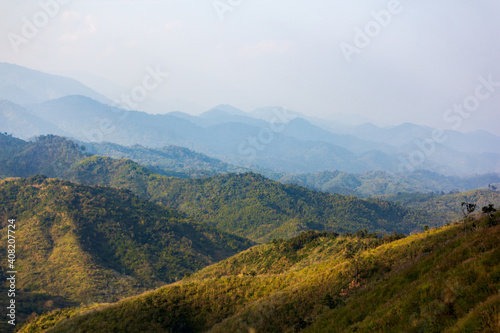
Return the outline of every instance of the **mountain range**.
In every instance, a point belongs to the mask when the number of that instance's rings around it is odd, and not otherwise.
[[[18,283],[19,302],[30,305],[18,308],[19,321],[23,322],[35,313],[84,304],[115,301],[174,281],[207,265],[218,261],[247,248],[256,242],[292,237],[303,231],[312,229],[352,233],[365,228],[366,232],[405,233],[422,229],[421,221],[428,223],[433,219],[421,212],[379,200],[370,201],[313,191],[296,185],[285,185],[254,173],[229,173],[208,177],[183,179],[158,175],[130,160],[96,156],[87,153],[85,147],[64,138],[52,135],[41,137],[31,143],[4,134],[0,134],[0,184],[0,200],[3,206],[0,216],[4,232],[9,218],[15,218],[19,223],[16,234],[19,239],[16,244],[20,254],[16,261],[23,283]],[[188,155],[188,161],[206,161],[192,158],[192,153],[180,150]],[[7,238],[0,240],[0,248],[7,248]],[[49,179],[39,174],[72,180]],[[1,268],[1,277],[6,278],[6,270]],[[94,186],[89,184],[113,186]]]
[[[426,220],[433,225],[439,224],[443,221],[434,220],[422,212],[404,208],[398,204],[377,200],[364,200],[354,197],[315,191],[293,184],[283,184],[253,172],[237,173],[229,173],[200,178],[190,178],[184,179],[159,175],[130,160],[86,155],[82,147],[73,142],[57,136],[40,137],[36,142],[27,142],[8,136],[0,135],[10,148],[5,150],[0,146],[0,159],[6,162],[0,166],[0,174],[4,177],[23,177],[43,173],[47,175],[89,185],[102,185],[129,190],[142,198],[185,213],[195,220],[243,237],[247,237],[256,242],[264,242],[276,238],[289,238],[305,230],[320,230],[342,232],[353,232],[366,228],[371,232],[390,233],[394,232],[409,233],[422,228],[421,220]]]
[[[26,104],[39,103],[69,95],[80,95],[89,97],[103,103],[112,103],[109,99],[77,81],[63,76],[49,74],[13,64],[5,63],[0,63],[0,99],[8,100],[14,103],[24,105]]]
[[[8,64],[0,64],[0,132],[0,174],[0,229],[6,237],[12,219],[16,219],[16,294],[17,332],[145,332],[332,332],[499,332],[498,318],[500,271],[499,233],[500,175],[500,138],[486,132],[442,131],[410,123],[384,128],[356,121],[350,124],[320,119],[278,107],[263,107],[248,113],[230,105],[219,105],[197,116],[176,111],[160,115],[122,108],[75,80]],[[1,265],[0,292],[7,295],[8,265]],[[11,253],[9,237],[0,238],[2,253]],[[3,318],[0,331],[13,331]],[[465,216],[463,203],[475,209]]]
[[[61,78],[3,63],[1,68],[10,85],[4,82],[3,95],[4,101],[0,103],[0,130],[25,139],[42,134],[57,134],[88,142],[107,142],[130,146],[138,144],[150,148],[159,148],[171,145],[182,146],[239,166],[277,172],[305,173],[335,170],[354,173],[370,171],[387,171],[395,173],[408,173],[418,169],[422,169],[448,175],[476,174],[500,171],[500,138],[487,132],[464,133],[448,130],[441,133],[439,142],[433,141],[433,128],[408,123],[390,128],[383,128],[370,124],[340,126],[327,121],[320,121],[283,108],[267,107],[247,113],[228,105],[220,105],[198,116],[189,115],[178,111],[164,114],[149,114],[144,112],[128,110],[113,106],[100,95],[75,83],[69,84]],[[44,82],[34,87],[24,84],[31,76],[35,82]],[[9,90],[17,89],[19,94],[9,95]],[[16,96],[28,96],[21,102]],[[51,95],[50,90],[59,92]],[[41,97],[27,98],[32,95]]]
[[[456,176],[445,176],[432,172],[420,169],[405,175],[394,174],[386,171],[375,171],[356,174],[338,171],[327,171],[318,173],[298,174],[274,174],[269,177],[285,183],[292,183],[307,187],[316,190],[347,195],[353,195],[363,198],[384,195],[395,195],[403,193],[426,193],[443,194],[453,192],[462,192],[481,188],[486,189],[489,185],[493,185],[500,182],[500,174],[494,173],[460,177]]]
[[[28,142],[0,133],[0,178],[13,177],[26,177],[39,174],[66,179],[92,185],[105,185],[129,189],[143,198],[194,214],[197,220],[203,221],[260,241],[277,237],[291,237],[301,230],[316,229],[321,230],[354,231],[367,226],[373,232],[378,220],[385,220],[384,213],[397,218],[378,231],[383,232],[410,232],[418,229],[419,224],[398,225],[397,216],[407,221],[416,221],[417,216],[431,225],[439,225],[461,217],[460,202],[473,201],[481,205],[493,204],[500,206],[500,193],[493,189],[500,179],[500,174],[490,174],[464,178],[443,176],[426,171],[417,171],[406,176],[396,176],[382,171],[359,174],[351,174],[339,171],[299,175],[270,172],[267,179],[254,171],[236,167],[188,149],[174,146],[157,149],[146,148],[141,146],[127,147],[109,143],[80,145],[73,141],[53,135],[38,137],[34,142]],[[331,199],[325,192],[342,195],[335,197],[335,206],[345,205],[353,208],[347,216],[336,209],[329,211]],[[355,209],[366,205],[364,201],[351,196],[371,198],[373,209],[381,214],[377,217],[363,208],[360,215]],[[381,199],[396,203],[416,211],[406,211],[401,207],[391,205],[387,211],[373,204]],[[356,225],[364,215],[370,216],[371,226],[364,223]],[[114,158],[94,155],[90,152],[98,151]],[[305,205],[309,207],[305,215],[297,205]],[[329,217],[319,210],[328,211],[336,217]],[[241,208],[251,206],[246,214]],[[257,195],[262,189],[266,195]],[[332,230],[331,221],[336,221]],[[345,219],[337,219],[345,215]]]

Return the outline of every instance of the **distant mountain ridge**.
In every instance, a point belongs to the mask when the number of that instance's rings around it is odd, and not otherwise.
[[[17,137],[28,139],[45,134],[68,135],[56,125],[48,121],[34,115],[23,107],[8,100],[0,100],[0,130],[3,132],[15,135]]]
[[[61,132],[83,141],[107,141],[124,145],[133,145],[138,144],[153,148],[171,145],[183,146],[215,157],[225,162],[247,167],[297,173],[336,170],[359,173],[368,171],[385,170],[398,173],[402,168],[399,156],[412,153],[418,147],[412,142],[398,147],[366,141],[351,134],[335,134],[315,126],[302,119],[295,119],[279,126],[251,118],[237,115],[222,118],[211,116],[207,118],[179,117],[175,114],[161,115],[152,115],[142,112],[125,110],[105,105],[85,97],[69,96],[60,99],[29,106],[23,117],[30,114],[43,120]],[[449,147],[436,144],[435,152],[421,165],[413,166],[445,174],[497,172],[500,168],[500,154],[483,152],[494,148],[478,149],[476,153],[466,152],[459,152]],[[6,123],[0,125],[0,131],[13,130],[15,134],[24,132],[14,130],[24,127],[7,119]],[[6,109],[0,105],[0,114]],[[41,134],[41,129],[32,134]],[[465,141],[466,134],[460,134]],[[46,129],[46,132],[56,130]]]
[[[400,125],[386,128],[381,128],[369,123],[366,123],[349,129],[344,132],[363,139],[398,147],[411,146],[418,140],[423,141],[427,139],[432,139],[432,132],[434,129],[427,126],[416,125],[411,123],[404,123]],[[456,151],[484,153],[500,153],[500,137],[494,135],[486,131],[477,131],[465,133],[450,130],[446,130],[442,132],[446,139],[443,145]]]
[[[381,195],[393,195],[401,192],[408,193],[435,193],[456,191],[461,192],[482,188],[486,188],[488,185],[500,182],[500,174],[495,173],[464,177],[449,176],[445,176],[425,170],[417,170],[404,176],[382,171],[376,171],[357,174],[342,172],[337,170],[306,174],[290,174],[278,175],[272,178],[285,183],[292,183],[318,190],[333,193],[358,196],[363,198]]]
[[[475,212],[476,214],[481,213],[481,208],[490,204],[494,205],[495,209],[500,209],[500,192],[487,189],[478,189],[457,193],[441,194],[429,193],[400,193],[389,195],[378,196],[379,198],[393,202],[397,202],[406,207],[418,210],[423,210],[444,221],[451,221],[463,218],[463,213],[461,209],[461,202],[473,203],[477,205]]]
[[[250,170],[232,165],[180,146],[170,146],[154,149],[136,145],[132,147],[127,147],[110,143],[82,143],[86,147],[86,151],[95,155],[101,155],[119,159],[124,158],[132,160],[140,164],[157,173],[168,176],[173,176],[183,178],[209,176],[221,173],[234,172],[244,172]]]
[[[84,85],[78,81],[62,76],[49,74],[12,64],[6,63],[0,63],[0,99],[5,99],[17,104],[25,105],[27,104],[40,103],[69,95],[82,95],[99,101],[103,103],[112,103],[109,99]]]
[[[245,168],[226,163],[212,157],[178,146],[170,146],[156,149],[143,147],[138,145],[129,147],[111,143],[91,143],[79,142],[79,146],[68,143],[64,143],[65,139],[50,136],[42,139],[42,142],[35,141],[32,151],[42,153],[48,149],[47,145],[56,145],[52,149],[58,149],[67,150],[85,148],[85,150],[75,154],[75,158],[67,162],[66,167],[83,159],[89,154],[106,156],[118,159],[126,158],[136,162],[159,174],[184,178],[211,176],[222,173],[234,172],[238,173],[252,171],[262,174],[271,179],[286,183],[291,183],[322,191],[347,195],[353,195],[363,198],[380,195],[391,195],[399,192],[408,193],[435,193],[455,191],[465,191],[483,188],[500,182],[500,174],[493,173],[466,177],[446,176],[423,170],[418,170],[403,176],[381,171],[368,172],[357,174],[344,172],[336,170],[317,173],[299,174],[278,173],[267,170]],[[24,141],[0,134],[0,142],[5,144],[5,150],[10,145],[27,145]],[[5,153],[4,166],[18,163],[9,160],[17,158],[15,154]],[[47,165],[47,163],[41,163],[37,166]],[[23,172],[21,176],[31,175]],[[54,175],[44,171],[45,174]]]
[[[265,107],[246,113],[230,105],[219,105],[198,116],[193,116],[179,112],[152,115],[144,112],[132,111],[110,106],[110,102],[72,81],[68,83],[63,79],[13,65],[3,64],[1,68],[12,74],[2,78],[4,88],[8,90],[9,85],[24,87],[19,94],[1,94],[2,85],[0,81],[0,95],[14,103],[0,103],[0,131],[9,132],[26,139],[41,134],[52,134],[63,135],[87,142],[108,142],[131,146],[138,144],[152,149],[172,145],[182,146],[217,158],[224,162],[249,168],[292,173],[313,173],[336,170],[353,173],[358,173],[381,170],[396,173],[410,173],[419,168],[447,175],[463,175],[500,172],[500,138],[487,132],[462,133],[449,130],[444,131],[442,143],[432,141],[433,128],[407,123],[388,128],[382,128],[372,124],[348,125],[307,116],[281,107]],[[48,89],[57,93],[49,94],[42,89]],[[23,95],[27,98],[16,98]],[[42,97],[33,98],[37,94]]]

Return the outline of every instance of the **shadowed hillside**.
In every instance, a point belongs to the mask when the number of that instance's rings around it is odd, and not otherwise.
[[[246,239],[231,235],[193,221],[181,213],[138,198],[129,191],[109,188],[78,185],[65,181],[47,179],[41,176],[35,176],[25,179],[9,179],[0,181],[0,217],[2,233],[0,248],[7,253],[7,220],[14,218],[18,223],[15,231],[17,260],[16,264],[19,279],[16,285],[21,295],[19,312],[22,319],[33,312],[40,313],[49,306],[44,304],[49,300],[57,307],[85,303],[114,301],[125,296],[129,296],[176,280],[187,274],[248,248],[252,243]],[[22,301],[30,298],[38,299],[42,303]],[[2,268],[2,282],[6,269],[5,264]]]

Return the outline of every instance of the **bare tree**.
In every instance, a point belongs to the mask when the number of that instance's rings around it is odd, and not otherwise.
[[[467,223],[469,220],[470,215],[475,209],[477,205],[475,204],[464,202],[462,202],[461,205],[462,212],[464,215],[464,222],[465,238],[467,234],[466,232],[467,230]]]

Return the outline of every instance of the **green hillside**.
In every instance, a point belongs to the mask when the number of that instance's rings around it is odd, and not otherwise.
[[[7,148],[1,147],[0,152],[12,166],[3,170],[3,177],[26,176],[39,173],[92,185],[104,185],[128,189],[143,198],[187,213],[197,221],[208,223],[219,228],[259,242],[263,242],[277,238],[289,238],[305,230],[312,230],[343,232],[353,232],[366,228],[371,232],[390,233],[394,231],[408,233],[420,229],[425,224],[435,225],[443,221],[432,220],[427,214],[404,208],[399,205],[376,200],[366,201],[355,198],[318,192],[295,185],[285,185],[253,173],[220,175],[198,179],[183,179],[161,176],[136,163],[126,159],[119,160],[96,156],[88,157],[77,144],[66,139],[54,136],[41,137],[35,142],[26,142],[5,136],[0,137],[16,142]]]
[[[127,147],[111,143],[86,143],[84,144],[88,151],[95,155],[106,156],[118,159],[129,159],[140,164],[157,173],[168,176],[173,176],[181,178],[198,177],[209,176],[221,173],[249,171],[247,169],[229,164],[183,147],[177,146],[170,146],[154,149],[136,145],[131,147]]]
[[[34,176],[29,178],[0,180],[0,201],[3,207],[0,211],[1,231],[0,249],[7,254],[7,219],[17,219],[16,242],[18,280],[16,287],[21,291],[20,296],[33,301],[20,302],[20,317],[55,306],[61,307],[75,304],[97,302],[109,302],[178,280],[183,276],[248,248],[252,243],[246,239],[227,234],[191,220],[181,213],[141,199],[126,190],[78,185],[65,181],[48,179],[41,176]],[[2,278],[5,282],[6,265],[2,265]]]
[[[396,202],[408,208],[425,211],[429,213],[443,221],[449,221],[464,218],[461,209],[461,202],[468,202],[477,204],[479,213],[481,208],[493,203],[496,208],[500,207],[500,192],[489,190],[485,190],[481,189],[458,193],[442,195],[431,193],[426,194],[420,193],[400,193],[391,195],[381,196],[379,198],[393,202]]]
[[[425,224],[437,224],[427,214],[404,208],[398,204],[377,200],[366,201],[356,198],[319,192],[295,185],[288,185],[273,181],[255,173],[235,174],[228,174],[198,179],[186,179],[170,178],[157,175],[129,160],[115,160],[110,158],[94,156],[73,166],[67,174],[70,179],[81,183],[104,185],[130,189],[144,198],[187,213],[198,221],[205,222],[223,230],[247,237],[255,241],[263,242],[278,238],[289,238],[302,231],[309,230],[344,232],[354,232],[366,228],[370,232],[392,233],[393,231],[407,233],[418,230]]]
[[[51,177],[60,177],[75,163],[89,157],[82,149],[82,148],[72,141],[54,135],[40,136],[33,142],[27,142],[10,136],[5,134],[0,134],[0,178],[13,177],[26,177],[37,174],[42,174]]]
[[[126,299],[114,304],[96,304],[85,307],[56,311],[34,319],[20,332],[72,332],[299,332],[498,332],[500,328],[499,314],[500,298],[498,293],[500,286],[500,214],[493,219],[485,218],[470,225],[468,235],[464,237],[463,225],[455,225],[400,239],[398,235],[381,239],[365,233],[358,233],[358,237],[339,236],[329,233],[307,232],[289,240],[260,245],[220,262],[176,283],[139,296]]]

